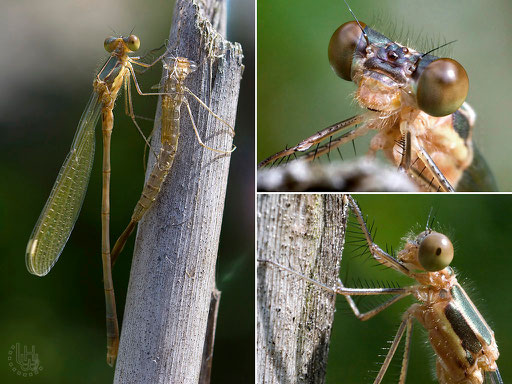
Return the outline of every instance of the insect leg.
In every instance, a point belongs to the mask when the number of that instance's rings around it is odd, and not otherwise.
[[[139,61],[141,59],[138,57],[130,57],[130,63],[137,65],[138,65],[147,69],[153,66],[158,62],[162,60],[167,54],[167,52],[164,52],[162,55],[157,58],[151,63],[146,63]]]
[[[366,312],[362,313],[359,310],[355,302],[349,294],[343,294],[355,316],[361,321],[365,321],[373,317],[390,306],[396,302],[409,295],[411,293],[400,287],[403,292],[393,297],[383,303],[372,309]],[[348,288],[345,288],[340,280],[337,281],[339,286],[335,293],[339,293],[342,292]],[[355,292],[351,295],[361,295],[361,293]],[[383,292],[380,294],[389,294],[389,292]],[[367,289],[363,289],[363,291],[367,291]],[[381,287],[377,289],[382,289]]]
[[[187,108],[192,125],[198,141],[201,146],[212,151],[217,152],[223,154],[229,154],[233,152],[236,148],[237,147],[233,145],[232,149],[227,151],[218,149],[212,148],[204,144],[199,135],[199,133],[195,124],[191,109],[187,99],[184,99],[184,102]]]
[[[348,119],[325,128],[315,134],[304,140],[294,147],[288,148],[273,155],[262,161],[258,165],[258,169],[278,159],[295,153],[296,152],[302,152],[308,150],[312,146],[337,133],[341,130],[363,122],[368,118],[369,114],[368,113],[363,115],[357,115]]]
[[[399,295],[398,297],[402,298],[409,294],[408,289],[404,288],[350,288],[344,287],[340,280],[334,287],[330,287],[306,276],[274,261],[262,259],[258,259],[257,262],[273,265],[281,269],[297,276],[313,284],[322,289],[335,294],[340,294],[349,297],[352,295],[361,295],[365,296],[372,295],[395,294]],[[392,304],[387,304],[387,307]],[[398,301],[396,300],[392,302]]]
[[[355,200],[350,196],[348,196],[349,205],[357,220],[365,237],[368,244],[369,249],[373,257],[380,263],[396,270],[406,275],[409,275],[409,271],[403,264],[380,248],[377,244],[374,243],[370,232],[367,227],[361,211]]]
[[[413,327],[412,316],[409,315],[407,321],[407,330],[405,344],[405,348],[402,363],[399,384],[405,384],[409,360],[410,353],[411,339],[412,329]]]
[[[138,124],[134,112],[131,94],[131,87],[130,76],[126,76],[124,82],[125,80],[125,112],[132,120],[138,131],[141,135],[145,142],[147,146],[153,153],[156,159],[157,155],[156,152],[152,150],[151,145],[148,138],[144,135],[142,130]]]
[[[306,155],[302,157],[303,160],[310,161],[326,153],[328,153],[333,149],[337,148],[361,136],[366,135],[371,128],[371,124],[364,124],[347,132],[338,138],[334,140],[332,140],[328,143],[319,147],[313,152],[311,152]]]
[[[233,137],[235,134],[235,132],[233,127],[219,116],[212,111],[204,102],[191,91],[187,88],[185,88],[185,91],[191,95],[193,97],[210,113],[217,119],[220,121],[229,128]]]
[[[409,131],[405,134],[404,141],[405,139],[404,145],[401,162],[398,169],[406,172],[410,169],[411,165],[411,134]]]
[[[409,335],[409,330],[412,329],[412,316],[407,312],[407,317],[403,319],[401,323],[393,341],[390,347],[385,359],[377,376],[373,384],[380,384],[398,347],[400,341],[404,334],[407,328],[407,332]],[[403,378],[402,375],[404,370],[402,366],[402,371],[400,379],[399,384],[403,384],[405,380],[405,375]],[[407,345],[406,350],[407,352]]]
[[[426,152],[424,148],[420,146],[416,146],[416,153],[426,166],[432,174],[441,187],[443,191],[448,192],[455,192],[454,188],[453,188],[449,182],[443,174],[439,169],[428,153]]]

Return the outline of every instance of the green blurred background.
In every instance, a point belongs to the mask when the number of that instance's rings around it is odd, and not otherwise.
[[[2,50],[0,58],[0,126],[2,133],[0,144],[2,182],[0,189],[0,269],[2,273],[0,296],[2,315],[0,321],[0,382],[5,383],[103,383],[112,381],[114,371],[105,363],[106,343],[100,248],[101,145],[101,135],[97,134],[97,152],[88,192],[78,221],[59,262],[47,277],[39,278],[29,274],[25,268],[24,255],[27,241],[70,146],[75,129],[92,89],[93,76],[107,57],[102,44],[106,36],[129,33],[132,29],[140,37],[142,54],[163,44],[169,33],[173,1],[98,0],[78,1],[51,0],[35,1],[4,1],[0,7],[0,39]],[[228,15],[228,39],[242,43],[245,67],[237,115],[235,144],[239,147],[232,156],[217,270],[217,285],[222,292],[213,365],[213,383],[238,382],[241,376],[249,382],[254,378],[254,61],[254,5],[251,0],[231,2]],[[121,233],[128,221],[143,184],[143,141],[124,111],[121,97],[115,112],[115,126],[112,145],[111,239]],[[11,345],[34,345],[44,371],[30,379],[18,377],[8,369],[8,355]],[[119,315],[123,314],[133,243],[133,236],[113,271]],[[139,98],[133,101],[138,115],[151,117],[155,114],[156,98]],[[143,76],[142,87],[146,89],[159,82],[160,68]],[[142,122],[147,134],[151,130],[152,122]]]
[[[322,0],[314,2],[303,0],[258,1],[258,151],[257,156],[258,162],[287,146],[292,146],[324,127],[353,116],[362,110],[351,100],[356,85],[338,78],[330,68],[327,57],[327,48],[330,37],[337,27],[352,18],[342,0]],[[426,38],[433,42],[427,46],[432,47],[439,42],[458,40],[449,50],[450,55],[464,66],[470,79],[470,88],[467,100],[477,113],[477,120],[474,132],[474,141],[484,155],[495,174],[500,191],[512,191],[509,145],[512,140],[512,132],[509,115],[512,84],[510,65],[512,58],[512,24],[510,20],[512,5],[510,0],[487,2],[476,0],[412,0],[354,0],[348,2],[358,18],[382,32],[395,36],[402,30],[402,43],[409,41],[413,48],[419,46],[418,42]],[[359,155],[367,152],[369,138],[355,140]],[[350,147],[342,151],[345,158],[350,157],[354,150]],[[397,33],[388,33],[396,29]]]
[[[512,271],[512,251],[510,247],[510,234],[512,230],[512,196],[508,195],[435,195],[353,195],[359,203],[364,215],[368,215],[368,223],[375,221],[377,232],[375,241],[383,250],[387,246],[399,251],[403,238],[412,228],[416,234],[424,229],[430,210],[437,213],[435,229],[448,235],[454,244],[455,256],[451,266],[456,270],[458,279],[488,323],[494,331],[501,356],[497,362],[504,381],[508,383],[512,375],[511,357],[512,351],[512,303],[510,299],[510,275]],[[408,297],[364,323],[355,318],[343,298],[339,296],[332,334],[327,373],[327,383],[359,384],[372,382],[384,358],[385,350],[396,333],[403,312],[414,300]],[[415,320],[407,382],[416,384],[437,382],[433,379],[435,370],[434,355],[428,342],[426,333]],[[359,257],[350,257],[357,254],[352,246],[347,245],[343,255],[341,278],[349,281],[358,278],[379,281],[395,281],[404,286],[414,282],[391,270],[373,266],[375,262]],[[401,358],[400,353],[385,377],[384,383],[397,383]],[[363,308],[371,307],[371,303],[362,299],[361,304]]]

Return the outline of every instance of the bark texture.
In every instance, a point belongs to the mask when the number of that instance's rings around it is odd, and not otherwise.
[[[335,295],[322,290],[298,277],[275,266],[259,262],[257,277],[257,360],[258,383],[324,383],[325,377],[331,328],[335,309]],[[295,194],[291,195],[259,194],[257,204],[257,247],[258,259],[272,260],[306,276],[331,286],[337,281],[343,246],[347,214],[347,208],[342,195]]]
[[[175,161],[156,201],[140,222],[136,239],[121,336],[119,353],[114,383],[198,383],[200,373],[211,298],[215,288],[215,268],[224,204],[230,156],[213,152],[200,146],[196,139],[185,104],[181,112],[181,132]],[[230,125],[234,126],[240,81],[243,69],[241,46],[227,41],[212,28],[211,19],[220,30],[225,30],[226,2],[222,0],[213,1],[177,0],[168,45],[168,52],[173,56],[183,56],[198,63],[198,70],[190,75],[186,83],[187,87]],[[192,97],[188,96],[195,122],[202,140],[210,147],[229,150],[232,144],[232,138],[227,127],[214,117]],[[155,120],[155,133],[152,140],[152,148],[160,148],[160,105]],[[155,162],[154,156],[150,155],[146,178]]]

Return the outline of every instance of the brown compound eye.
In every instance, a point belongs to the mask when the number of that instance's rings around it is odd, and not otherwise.
[[[436,232],[432,232],[423,239],[419,247],[418,258],[420,263],[425,270],[430,272],[442,270],[450,264],[453,259],[454,254],[453,245],[446,235]]]
[[[469,81],[465,70],[457,61],[447,58],[443,58],[434,61],[424,68],[419,78],[417,88],[417,101],[419,108],[428,114],[435,117],[445,116],[453,113],[465,102],[469,87]]]
[[[330,40],[328,48],[328,55],[330,64],[335,73],[340,77],[348,81],[352,81],[351,74],[351,70],[354,53],[363,33],[361,29],[366,27],[365,23],[360,22],[361,28],[356,21],[351,21],[341,25],[333,34]]]
[[[137,51],[140,47],[140,42],[139,38],[135,35],[131,35],[126,38],[125,37],[125,42],[128,48],[132,51]]]
[[[111,52],[115,49],[116,45],[117,38],[113,37],[109,37],[105,39],[104,43],[104,47],[107,52]]]

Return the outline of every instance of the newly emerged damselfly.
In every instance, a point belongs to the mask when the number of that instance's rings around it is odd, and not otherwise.
[[[38,276],[45,276],[57,261],[64,248],[78,217],[86,192],[94,157],[95,141],[95,126],[101,114],[102,118],[103,146],[102,206],[101,211],[102,233],[102,259],[106,309],[107,349],[107,363],[111,366],[115,364],[119,342],[119,333],[111,268],[109,231],[110,217],[110,177],[111,173],[110,156],[110,145],[113,126],[113,108],[119,92],[124,84],[126,95],[126,112],[138,128],[131,101],[130,86],[130,77],[132,77],[138,93],[144,95],[137,82],[132,64],[147,68],[152,66],[162,58],[160,57],[150,64],[139,61],[139,57],[128,56],[130,52],[139,50],[141,40],[133,34],[126,37],[108,37],[103,44],[110,56],[94,79],[93,92],[79,122],[70,150],[60,170],[49,197],[32,232],[26,248],[26,265],[29,272]]]
[[[259,167],[285,164],[296,159],[314,161],[324,154],[332,158],[341,146],[373,131],[377,131],[369,146],[368,155],[373,158],[380,150],[400,171],[408,173],[421,189],[437,191],[471,190],[480,191],[497,189],[491,171],[473,143],[472,135],[476,114],[465,100],[468,92],[469,82],[465,69],[456,60],[434,56],[446,43],[429,46],[422,52],[394,41],[354,18],[334,31],[328,47],[329,61],[336,74],[343,79],[357,84],[355,100],[367,111],[322,130],[306,139],[267,158],[259,163]]]
[[[492,331],[458,282],[453,269],[449,265],[454,254],[452,242],[437,227],[433,229],[434,219],[429,219],[422,230],[409,234],[404,238],[405,244],[402,250],[396,253],[383,251],[374,241],[376,229],[371,221],[368,226],[354,198],[346,197],[354,218],[347,227],[347,243],[356,243],[360,256],[365,256],[376,265],[397,271],[415,280],[418,284],[401,286],[385,283],[374,288],[366,282],[355,283],[358,288],[348,288],[346,281],[331,285],[320,284],[315,276],[304,274],[272,260],[263,260],[265,255],[260,254],[260,268],[271,268],[278,271],[284,279],[308,281],[311,285],[306,291],[317,289],[318,294],[336,293],[344,295],[351,309],[360,320],[368,320],[401,299],[410,295],[416,299],[416,303],[410,306],[401,317],[402,321],[395,338],[383,353],[383,362],[373,377],[375,383],[382,383],[389,366],[401,338],[404,351],[395,355],[395,359],[400,365],[400,384],[405,382],[409,360],[414,360],[417,347],[411,354],[411,333],[414,318],[426,329],[432,347],[435,353],[436,377],[440,383],[503,383],[495,362],[499,355]],[[346,372],[347,367],[360,363],[357,352],[347,347],[339,359],[346,361],[345,370],[341,372],[342,382],[368,382],[364,378],[371,367],[367,366],[365,372]],[[354,295],[386,295],[392,295],[390,299],[379,304],[365,313],[360,313]],[[367,329],[360,334],[356,345],[368,344],[372,338],[371,334],[382,335],[382,329],[377,320],[385,313],[369,321]],[[408,373],[409,382],[429,382],[428,378],[418,376],[418,363],[410,366]],[[351,339],[346,327],[337,333],[339,338]],[[314,320],[306,318],[298,320],[308,322],[304,327],[314,330]],[[269,327],[288,327],[277,319],[275,324],[268,324]],[[337,358],[340,353],[330,350],[330,360]],[[284,303],[276,313],[282,313],[286,308]],[[488,256],[489,261],[499,262],[496,257]],[[286,251],[277,244],[277,253]],[[455,252],[459,260],[464,258],[463,254]],[[421,359],[423,366],[430,364]],[[375,196],[379,200],[383,200],[383,196]],[[478,251],[479,247],[473,247],[473,251]],[[284,227],[280,231],[290,231]],[[347,273],[342,269],[342,276]]]
[[[181,107],[184,103],[198,142],[204,148],[221,154],[228,155],[236,149],[235,145],[229,150],[218,149],[207,146],[200,137],[190,107],[187,95],[192,96],[204,108],[227,127],[234,137],[235,132],[232,127],[215,113],[189,89],[185,85],[185,81],[189,75],[195,71],[197,67],[196,63],[184,57],[169,57],[164,60],[164,70],[168,74],[161,93],[154,93],[154,95],[162,95],[161,134],[161,147],[152,171],[144,187],[140,198],[137,203],[128,225],[115,244],[111,254],[111,260],[113,265],[136,225],[155,201],[174,161],[178,145],[180,130]]]

